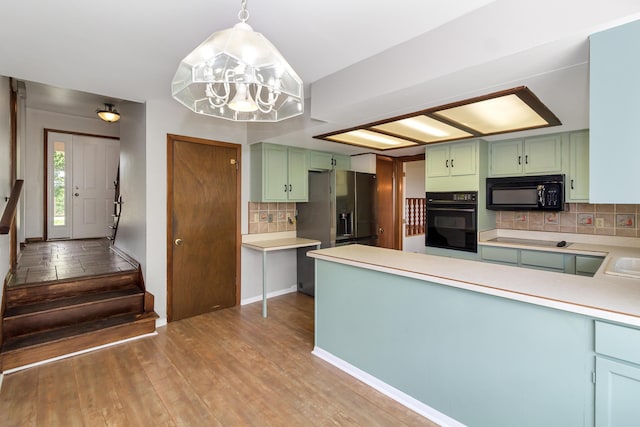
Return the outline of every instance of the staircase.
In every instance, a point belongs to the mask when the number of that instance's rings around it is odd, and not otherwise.
[[[6,306],[2,320],[2,343],[0,354],[3,371],[148,333],[154,332],[157,315],[153,307],[153,296],[145,291],[140,270],[134,270],[25,286],[7,288],[5,294]]]

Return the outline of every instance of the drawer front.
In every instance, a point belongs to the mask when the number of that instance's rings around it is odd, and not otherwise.
[[[583,275],[588,275],[593,276],[596,272],[602,263],[604,259],[603,257],[594,257],[580,256],[576,256],[576,274]]]
[[[564,270],[564,254],[558,253],[553,253],[537,251],[521,250],[521,264],[528,266],[546,268],[556,270]]]
[[[597,353],[605,355],[640,365],[640,330],[622,326],[596,321],[595,324],[595,349]]]
[[[482,246],[481,252],[483,260],[494,261],[498,262],[514,264],[518,264],[518,249],[502,248],[488,246]]]

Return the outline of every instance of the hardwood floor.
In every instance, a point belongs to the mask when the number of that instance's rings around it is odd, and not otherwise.
[[[437,426],[311,354],[313,346],[313,298],[296,292],[269,300],[269,318],[261,318],[261,303],[226,309],[171,323],[158,329],[158,335],[7,375],[0,393],[0,412],[3,426],[294,426]]]

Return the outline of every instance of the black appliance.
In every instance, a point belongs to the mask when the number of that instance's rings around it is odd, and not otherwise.
[[[472,252],[477,252],[477,192],[426,192],[426,246]]]
[[[487,199],[487,210],[528,210],[561,211],[564,207],[564,185],[565,177],[561,173],[556,175],[524,176],[486,179]]]

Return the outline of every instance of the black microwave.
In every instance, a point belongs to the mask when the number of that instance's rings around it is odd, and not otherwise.
[[[561,211],[564,207],[564,183],[565,179],[563,174],[555,174],[557,175],[526,176],[491,178],[486,178],[486,207],[490,210],[532,210]]]

